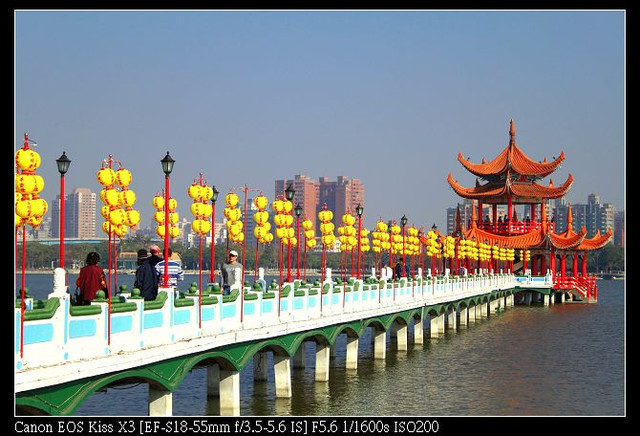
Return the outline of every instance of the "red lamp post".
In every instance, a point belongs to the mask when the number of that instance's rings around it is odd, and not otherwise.
[[[211,236],[212,240],[211,245],[211,260],[210,281],[212,283],[214,283],[215,277],[215,205],[218,197],[219,191],[216,190],[215,186],[213,186],[213,195],[211,199],[212,205],[212,221]]]
[[[289,243],[288,242],[287,247],[288,264],[287,267],[287,282],[291,282],[291,244]],[[295,191],[290,183],[287,188],[285,190],[285,196],[286,200],[291,201],[293,200],[295,192]]]
[[[361,234],[361,220],[363,212],[363,208],[360,203],[356,207],[356,213],[358,216],[358,237],[357,241],[358,247],[357,272],[357,279],[361,279],[360,268],[361,246],[361,240],[360,242]]]
[[[65,175],[69,168],[71,162],[66,155],[66,152],[63,153],[56,161],[58,170],[60,174],[60,198],[59,229],[60,248],[59,263],[60,268],[64,268],[64,220],[65,198]]]
[[[402,256],[403,254],[402,261],[402,277],[406,277],[406,273],[405,262],[406,262],[405,255],[405,227],[408,220],[407,219],[405,215],[403,215],[400,221],[402,226],[402,233],[403,247]]]
[[[296,279],[300,281],[300,224],[300,217],[302,213],[302,208],[299,203],[298,203],[294,209],[296,217],[297,224],[297,237],[296,235],[297,241],[297,270]]]
[[[169,154],[168,150],[166,156],[161,161],[162,168],[165,175],[165,223],[164,246],[164,268],[163,283],[166,288],[168,285],[168,259],[169,255],[168,252],[169,244],[168,240],[169,234],[169,201],[170,195],[169,191],[170,187],[170,177],[175,161]]]

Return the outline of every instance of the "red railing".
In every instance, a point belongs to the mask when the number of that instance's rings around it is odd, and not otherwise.
[[[508,222],[499,222],[493,223],[488,221],[478,222],[478,227],[482,230],[488,231],[500,234],[524,234],[539,229],[543,223],[540,222],[523,221],[511,222],[510,226]],[[552,221],[550,224],[550,229],[553,233],[555,229],[555,225]]]
[[[597,293],[598,293],[596,280],[596,276],[566,276],[564,277],[557,275],[554,284],[554,289],[559,289],[574,290],[587,299],[593,298],[597,300]]]

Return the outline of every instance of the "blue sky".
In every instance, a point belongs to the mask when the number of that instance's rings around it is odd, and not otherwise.
[[[532,159],[552,158],[564,150],[566,162],[552,177],[557,186],[571,173],[575,180],[567,199],[582,204],[593,191],[619,210],[624,209],[625,109],[625,15],[623,11],[43,11],[15,11],[15,149],[21,146],[24,131],[37,141],[43,163],[38,171],[45,179],[44,199],[53,200],[59,189],[55,160],[64,150],[72,161],[66,188],[87,187],[100,191],[94,174],[110,153],[134,174],[130,188],[137,192],[143,224],[151,222],[151,197],[163,187],[164,179],[159,162],[168,150],[176,161],[171,190],[178,202],[180,215],[190,218],[187,186],[201,174],[222,193],[245,184],[273,199],[274,180],[300,174],[311,177],[344,175],[361,179],[365,186],[365,224],[371,228],[377,218],[398,219],[404,214],[416,225],[445,224],[445,209],[460,200],[445,182],[448,172],[468,187],[476,181],[457,161],[458,151],[475,161],[494,158],[508,143],[509,118],[516,119],[517,142]]]

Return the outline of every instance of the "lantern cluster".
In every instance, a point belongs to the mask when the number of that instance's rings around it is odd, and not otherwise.
[[[15,177],[15,224],[16,228],[26,224],[30,225],[34,228],[38,228],[41,224],[44,216],[48,209],[48,204],[45,199],[38,197],[44,188],[44,179],[40,176],[35,174],[35,170],[40,166],[41,159],[38,153],[33,150],[26,148],[22,148],[17,151],[15,155],[15,160],[18,171]]]
[[[522,261],[526,262],[530,261],[530,250],[519,250],[519,256]]]
[[[478,259],[481,261],[487,261],[491,260],[492,249],[492,245],[488,244],[481,242],[477,245],[479,245],[478,250]]]
[[[445,258],[455,258],[456,253],[455,252],[455,243],[456,245],[455,239],[453,236],[449,235],[444,238],[442,245],[442,256]]]
[[[419,245],[418,230],[414,227],[408,227],[406,231],[404,253],[408,256],[414,256],[419,254]]]
[[[459,241],[459,258],[467,258],[473,260],[478,260],[479,252],[478,245],[475,240],[463,240],[465,239]]]
[[[213,213],[213,208],[209,201],[213,196],[213,189],[201,180],[201,181],[192,183],[188,188],[188,195],[193,201],[190,210],[195,219],[192,222],[192,231],[197,234],[202,235],[206,235],[211,231],[212,225],[209,219]]]
[[[402,231],[400,226],[394,223],[390,228],[391,236],[390,234],[391,246],[391,252],[394,254],[401,254],[403,249],[403,237],[400,232]]]
[[[361,229],[359,237],[360,247],[360,251],[363,253],[369,252],[371,248],[369,242],[369,230],[365,229]]]
[[[237,243],[241,243],[244,241],[245,237],[243,230],[243,223],[240,219],[241,217],[241,213],[240,209],[236,207],[239,201],[238,195],[230,191],[225,197],[225,202],[227,206],[224,209],[224,215],[227,219],[226,224],[228,233],[228,237],[231,242]]]
[[[351,251],[353,250],[357,243],[355,226],[354,228],[353,224],[355,223],[355,218],[351,214],[347,212],[342,217],[342,221],[343,225],[338,228],[338,238],[341,243],[340,248],[342,252]]]
[[[437,233],[430,229],[427,234],[427,245],[426,243],[427,251],[427,256],[434,256],[441,257],[442,245],[438,240],[438,236]]]
[[[262,195],[258,195],[254,200],[254,204],[258,210],[254,213],[254,220],[256,224],[254,231],[254,235],[259,243],[264,245],[273,241],[274,235],[270,232],[271,228],[271,224],[268,220],[268,212],[265,210],[268,204],[268,198]]]
[[[295,236],[295,231],[292,226],[294,220],[291,214],[293,207],[292,202],[286,199],[278,198],[273,201],[272,206],[276,213],[274,217],[274,222],[276,226],[276,236],[280,239],[282,244],[284,245],[297,246],[297,239]]]
[[[515,251],[513,248],[509,248],[501,247],[498,251],[498,256],[494,258],[501,261],[513,261],[515,258]]]
[[[390,241],[389,243],[390,235],[386,232],[388,232],[388,225],[380,219],[376,224],[376,229],[372,233],[372,239],[373,251],[376,253],[380,253],[385,250],[389,250],[391,246]]]
[[[133,207],[136,201],[136,193],[128,188],[132,180],[132,176],[130,172],[124,168],[119,168],[116,172],[109,166],[103,166],[96,174],[97,182],[104,187],[100,193],[100,197],[104,204],[101,209],[101,215],[105,220],[102,225],[102,230],[107,234],[111,233],[119,237],[123,237],[127,233],[129,228],[134,228],[140,222],[140,214]]]
[[[168,208],[169,214],[169,237],[174,238],[179,235],[179,229],[176,225],[178,221],[178,213],[175,211],[177,207],[177,201],[173,198],[169,198],[167,203],[163,195],[157,194],[152,201],[153,206],[157,209],[154,215],[154,219],[157,223],[156,234],[162,238],[165,238],[165,207]]]
[[[314,248],[316,246],[317,242],[315,238],[315,231],[313,228],[313,222],[309,219],[305,219],[302,223],[302,227],[304,231],[305,241],[306,247],[310,249]]]
[[[334,225],[331,221],[333,217],[333,212],[327,209],[323,209],[318,213],[318,217],[321,223],[320,228],[322,236],[321,237],[321,242],[325,248],[331,247],[335,244]]]

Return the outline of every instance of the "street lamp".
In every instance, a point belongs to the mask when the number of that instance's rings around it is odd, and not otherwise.
[[[297,220],[297,272],[296,277],[299,281],[300,277],[300,217],[302,213],[303,209],[301,205],[297,202],[295,209],[294,209]]]
[[[289,243],[288,242],[287,247],[288,264],[287,267],[287,282],[291,282],[291,249],[290,251],[291,244]],[[291,183],[290,183],[285,190],[285,196],[286,200],[291,201],[293,200],[295,192],[294,188],[293,188]]]
[[[215,206],[219,193],[214,185],[212,188],[213,194],[211,199],[212,205],[212,226],[211,233],[212,237],[211,252],[211,261],[210,282],[214,284],[215,276]]]
[[[358,250],[357,273],[357,279],[360,279],[361,275],[360,274],[360,268],[361,246],[361,220],[363,212],[363,208],[360,203],[356,207],[356,213],[358,217]]]
[[[67,154],[63,150],[63,154],[56,160],[58,170],[60,174],[60,204],[59,223],[60,253],[59,258],[60,268],[64,268],[64,220],[65,198],[65,175],[69,168],[71,161],[66,155]]]
[[[402,230],[403,248],[403,254],[402,261],[403,259],[402,272],[402,277],[406,277],[406,270],[405,265],[406,261],[405,256],[405,226],[407,222],[407,219],[405,215],[403,215],[400,221],[402,226]]]
[[[168,150],[166,156],[161,161],[162,168],[165,175],[165,223],[164,246],[164,286],[168,287],[168,251],[169,245],[168,241],[169,231],[169,202],[170,194],[169,190],[170,184],[170,177],[175,161],[169,154]]]

